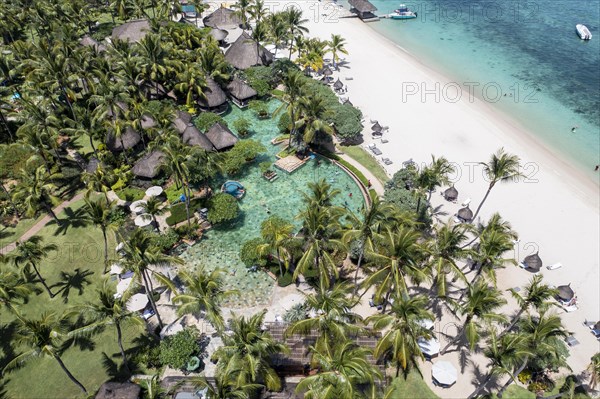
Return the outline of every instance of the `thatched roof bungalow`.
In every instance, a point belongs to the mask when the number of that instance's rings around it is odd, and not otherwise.
[[[155,150],[145,155],[137,161],[132,168],[132,172],[137,178],[151,179],[158,175],[160,167],[162,164],[165,155],[161,151]]]
[[[128,382],[121,383],[117,382],[105,382],[100,388],[95,397],[95,399],[138,399],[140,395],[141,391],[141,386]]]
[[[86,35],[81,38],[80,42],[79,42],[81,46],[88,47],[92,47],[95,51],[99,52],[103,52],[107,50],[107,49],[105,45],[100,43],[88,35]]]
[[[212,142],[208,139],[206,135],[200,132],[193,124],[194,123],[189,123],[185,130],[183,131],[182,136],[182,141],[186,144],[192,146],[198,146],[208,151],[212,151],[215,149]]]
[[[92,157],[87,163],[85,167],[85,171],[88,173],[94,173],[99,167],[103,167],[103,163],[97,158],[96,157]]]
[[[217,121],[205,134],[210,141],[213,145],[215,149],[219,151],[223,151],[229,149],[235,145],[238,140],[236,136],[228,129],[228,127]]]
[[[244,70],[254,66],[269,66],[273,61],[273,55],[261,45],[252,39],[245,31],[227,50],[225,54],[225,57],[228,62],[237,69]]]
[[[118,26],[113,29],[111,37],[114,39],[118,39],[131,42],[138,42],[148,34],[151,30],[148,20],[144,19],[136,20],[130,21]]]
[[[367,0],[349,0],[349,3],[352,7],[351,11],[356,13],[360,19],[365,20],[375,20],[379,18],[373,13],[378,9]]]
[[[134,147],[141,142],[141,135],[132,128],[133,127],[128,126],[122,133],[120,137],[117,137],[111,132],[107,134],[106,141],[107,148],[111,151],[115,152],[119,152],[130,149]]]
[[[240,18],[236,15],[235,11],[221,6],[212,13],[203,19],[204,26],[214,28],[224,29],[225,28],[235,28],[239,26],[242,22]]]
[[[196,101],[202,110],[207,111],[213,112],[219,114],[223,113],[227,110],[228,106],[227,101],[227,95],[215,81],[211,78],[207,78],[207,87],[204,91],[205,98],[201,98]]]
[[[249,100],[256,96],[258,93],[251,86],[236,77],[235,79],[230,82],[227,87],[228,90],[233,102],[240,108],[245,108],[248,104]]]
[[[173,125],[176,130],[181,134],[185,131],[192,119],[192,115],[187,112],[179,110],[177,110],[175,119],[173,121]]]

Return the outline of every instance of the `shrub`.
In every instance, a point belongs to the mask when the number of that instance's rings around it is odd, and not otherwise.
[[[264,244],[263,240],[259,237],[252,239],[245,242],[240,250],[240,258],[243,263],[248,267],[257,266],[264,267],[267,263],[266,258],[259,255],[258,250],[258,246]]]
[[[243,118],[239,118],[233,123],[233,127],[236,131],[239,136],[244,137],[248,135],[249,133],[250,126],[251,126],[249,121]]]
[[[298,303],[294,305],[288,310],[287,310],[283,316],[284,321],[288,323],[292,323],[306,319],[307,315],[307,306],[303,303]]]
[[[27,161],[33,154],[33,152],[25,146],[16,143],[0,148],[0,178],[13,178],[19,175],[20,169],[26,169]]]
[[[279,118],[278,123],[277,125],[280,132],[283,133],[289,133],[291,129],[291,118],[288,112],[283,112]]]
[[[159,369],[162,365],[160,359],[160,348],[159,344],[157,340],[153,340],[140,346],[140,349],[134,353],[131,359],[134,364],[142,365],[145,367]]]
[[[525,370],[520,373],[519,372],[518,378],[519,382],[523,384],[526,384],[531,380],[532,374],[530,370]]]
[[[246,69],[244,72],[245,77],[249,85],[257,92],[260,97],[267,95],[274,86],[274,78],[272,73],[271,68],[262,66],[257,66]]]
[[[128,208],[124,206],[115,206],[111,212],[109,216],[110,223],[118,226],[122,226],[128,218],[129,213],[130,213]]]
[[[161,252],[165,253],[171,249],[179,240],[179,236],[177,232],[172,229],[168,229],[165,233],[161,234],[156,234],[152,236],[152,240],[153,244],[157,246],[161,251]]]
[[[280,276],[279,276],[277,280],[279,287],[286,287],[292,284],[293,282],[293,274],[288,272]]]
[[[332,114],[331,120],[334,124],[336,130],[336,134],[342,143],[356,143],[360,141],[363,128],[361,122],[362,114],[359,110],[348,104],[344,105],[339,104],[331,108]]]
[[[185,202],[180,202],[170,207],[171,214],[166,218],[166,223],[170,226],[175,225],[187,219],[187,214],[185,204]],[[193,214],[195,209],[202,203],[202,199],[190,199],[190,218],[193,218]]]
[[[243,166],[251,162],[262,152],[266,150],[262,144],[253,140],[242,140],[237,142],[231,150],[225,153],[222,165],[227,174],[234,175],[240,171]]]
[[[167,336],[160,344],[160,353],[159,358],[161,363],[175,369],[181,369],[185,367],[191,356],[199,352],[199,348],[197,342],[197,331],[190,328],[187,328],[171,336]]]
[[[194,119],[194,124],[201,132],[205,132],[211,128],[215,123],[219,122],[226,126],[228,125],[225,120],[220,116],[214,113],[210,112],[204,112]]]
[[[269,110],[267,105],[264,101],[258,100],[253,100],[249,102],[249,109],[250,109],[256,113],[257,117],[264,119],[269,117]]]
[[[238,216],[239,210],[237,200],[231,195],[224,193],[219,193],[212,197],[209,203],[208,220],[213,224],[225,222],[233,220]]]

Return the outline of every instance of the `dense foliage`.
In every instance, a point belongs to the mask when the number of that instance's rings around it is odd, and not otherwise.
[[[233,148],[226,153],[223,160],[222,166],[225,172],[230,175],[234,175],[240,172],[246,164],[253,162],[258,155],[265,151],[265,147],[259,142],[252,140],[244,140],[242,141],[238,141]]]
[[[195,125],[201,132],[205,132],[209,130],[215,123],[220,123],[227,126],[226,122],[221,116],[211,112],[202,112],[194,121]]]
[[[266,257],[259,253],[259,246],[265,243],[261,238],[257,237],[249,240],[244,243],[241,248],[240,253],[240,259],[247,267],[257,266],[261,267],[267,265]]]
[[[224,193],[218,193],[211,198],[209,202],[208,220],[213,224],[222,223],[234,220],[238,216],[239,210],[237,200],[231,195]]]
[[[197,329],[187,328],[171,336],[167,336],[160,344],[160,353],[159,358],[161,363],[175,369],[180,369],[184,368],[192,356],[199,352]]]

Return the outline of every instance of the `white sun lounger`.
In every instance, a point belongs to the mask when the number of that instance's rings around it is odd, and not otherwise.
[[[372,147],[374,148],[371,148],[372,153],[378,156],[383,154],[381,150],[376,147]]]
[[[465,207],[470,204],[471,200],[471,198],[467,198],[461,205],[464,207]]]
[[[551,264],[553,265],[548,265],[547,268],[549,270],[553,270],[558,269],[562,267],[562,265],[559,261],[559,263]]]

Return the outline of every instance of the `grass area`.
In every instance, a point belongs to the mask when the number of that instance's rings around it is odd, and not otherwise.
[[[145,195],[145,191],[141,189],[134,187],[126,187],[115,192],[119,198],[127,202],[131,202],[143,199]]]
[[[390,399],[435,399],[439,397],[429,388],[419,373],[415,371],[411,371],[405,380],[403,376],[400,376],[392,381],[391,386],[395,387],[394,393],[390,397]]]
[[[84,223],[78,210],[83,205],[83,201],[77,201],[57,216],[66,221],[64,226],[59,227],[51,221],[38,234],[44,238],[44,243],[54,243],[59,246],[59,250],[50,254],[49,258],[40,264],[40,272],[57,295],[51,300],[43,289],[31,296],[27,304],[20,306],[20,310],[25,316],[37,318],[43,312],[54,312],[60,314],[73,305],[95,300],[97,296],[96,290],[101,286],[103,266],[103,239],[100,229]],[[32,358],[20,368],[4,375],[2,380],[7,398],[67,398],[82,397],[80,391],[68,378],[55,360],[46,358]],[[108,328],[101,333],[89,339],[82,339],[65,349],[62,355],[63,361],[70,370],[87,388],[91,394],[114,373],[114,362],[120,366],[120,356],[114,328]],[[4,312],[0,315],[0,368],[26,348],[11,346],[11,336],[14,332],[11,315]],[[133,342],[144,332],[138,327],[126,327],[123,332],[125,349],[131,348]],[[112,237],[108,248],[114,248],[116,242]]]
[[[3,226],[0,229],[0,247],[17,240],[28,230],[36,223],[47,215],[43,213],[38,216],[36,219],[30,218],[21,219],[14,227]]]
[[[89,138],[85,135],[81,135],[81,136],[76,137],[73,144],[75,148],[77,148],[81,155],[85,156],[87,154],[93,153],[93,149],[89,141]],[[100,145],[101,143],[95,140],[94,145],[97,149],[98,147],[99,143]]]
[[[370,155],[362,148],[358,146],[341,146],[342,151],[365,167],[368,170],[383,184],[384,184],[390,179],[385,171],[381,165]]]

